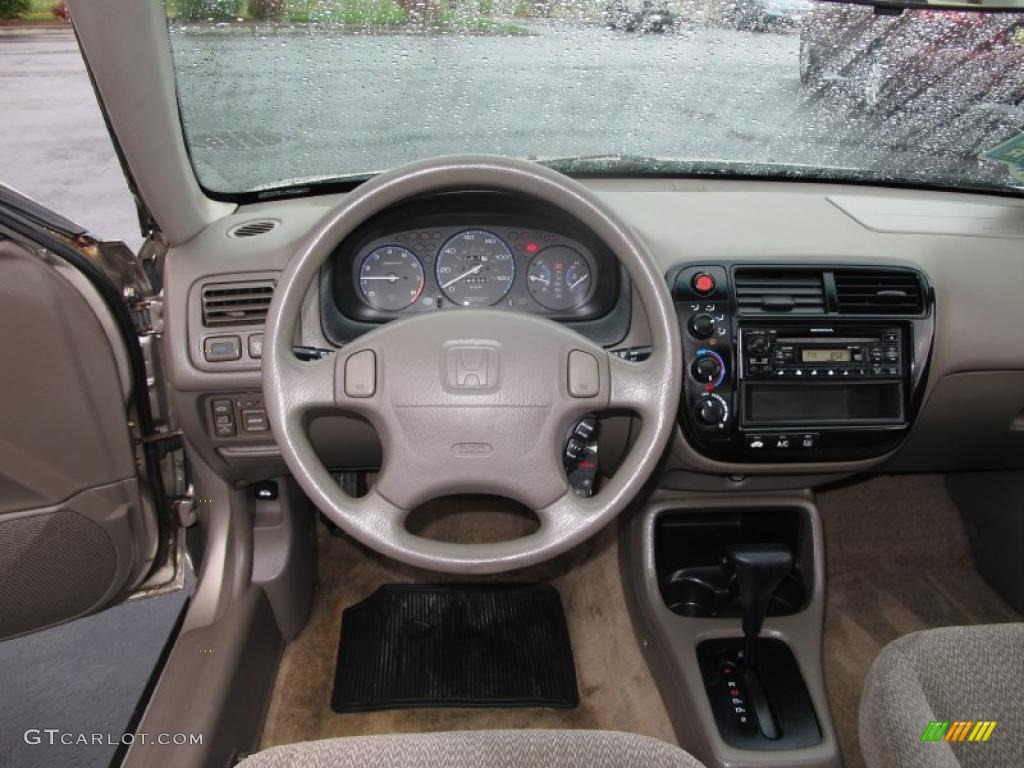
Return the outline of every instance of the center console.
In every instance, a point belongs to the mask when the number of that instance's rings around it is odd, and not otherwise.
[[[684,400],[678,418],[693,447],[710,458],[733,462],[853,460],[880,456],[898,446],[908,432],[919,406],[932,345],[934,314],[932,290],[925,275],[913,269],[856,265],[750,265],[741,262],[681,265],[667,275],[676,304],[684,348]]]
[[[707,765],[719,768],[762,768],[800,765],[809,768],[842,768],[839,749],[825,691],[822,661],[822,634],[825,594],[821,519],[809,493],[661,495],[631,516],[620,537],[624,587],[637,635],[682,746]]]

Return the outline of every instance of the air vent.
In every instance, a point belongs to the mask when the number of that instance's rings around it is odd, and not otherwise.
[[[857,270],[837,270],[834,275],[838,312],[844,314],[917,315],[923,313],[923,301],[922,288],[918,277],[913,272]]]
[[[268,233],[277,227],[279,222],[273,219],[265,219],[251,221],[236,225],[230,228],[227,233],[228,236],[234,238],[243,238],[252,237]]]
[[[741,314],[785,314],[798,315],[823,314],[826,310],[823,276],[821,270],[785,269],[760,269],[742,268],[735,272],[735,286],[738,308]]]
[[[203,323],[205,327],[235,326],[263,324],[272,299],[275,283],[269,280],[247,282],[206,284],[202,289],[202,301]]]

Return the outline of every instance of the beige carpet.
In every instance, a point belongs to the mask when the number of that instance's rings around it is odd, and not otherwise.
[[[519,573],[488,579],[508,581],[543,581],[557,586],[565,606],[576,663],[581,704],[576,710],[516,709],[417,709],[339,715],[329,709],[342,610],[372,593],[381,583],[432,583],[456,581],[453,577],[428,573],[399,565],[346,539],[328,535],[321,529],[319,556],[320,589],[316,595],[312,618],[303,633],[286,648],[264,730],[261,747],[334,736],[499,728],[590,728],[622,730],[653,736],[675,744],[673,732],[659,694],[634,639],[622,591],[617,556],[616,526],[612,525],[587,544],[545,565]],[[488,509],[488,499],[442,503],[418,516],[415,527],[438,538],[462,541],[501,538],[528,530],[533,522],[524,516]]]
[[[826,544],[827,590],[825,633],[825,676],[828,695],[846,768],[860,768],[864,765],[857,741],[857,718],[861,688],[868,669],[884,645],[906,633],[933,627],[1016,621],[1022,619],[982,580],[975,569],[962,520],[945,488],[943,477],[934,475],[881,477],[819,493],[816,498],[823,518]]]

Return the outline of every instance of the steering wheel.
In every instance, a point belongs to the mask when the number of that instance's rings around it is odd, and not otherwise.
[[[263,389],[270,424],[287,466],[312,502],[341,529],[370,548],[405,563],[440,572],[487,574],[507,571],[541,562],[578,545],[608,523],[637,495],[657,465],[673,429],[680,396],[681,344],[672,297],[653,259],[639,237],[585,187],[559,173],[525,161],[489,156],[449,156],[408,165],[365,181],[324,217],[290,260],[276,287],[264,334]],[[342,240],[370,217],[408,198],[453,189],[489,189],[525,194],[574,216],[604,241],[627,271],[648,317],[653,349],[647,361],[629,363],[562,325],[531,314],[483,309],[456,309],[388,322],[320,360],[303,362],[292,353],[301,304],[322,265]],[[495,543],[463,544],[437,541],[411,534],[404,525],[410,510],[434,498],[461,493],[480,493],[508,497],[535,511],[540,527],[527,536]],[[561,454],[570,428],[583,414],[608,409],[631,410],[643,420],[637,439],[613,477],[593,497],[579,497],[568,485]],[[383,463],[375,483],[366,496],[348,496],[321,463],[306,433],[310,414],[334,409],[360,414],[376,428],[383,447]]]

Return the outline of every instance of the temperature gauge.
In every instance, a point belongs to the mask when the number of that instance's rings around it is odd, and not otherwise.
[[[592,276],[589,264],[579,252],[567,246],[551,246],[540,251],[530,262],[527,273],[528,289],[535,300],[542,306],[550,310],[563,311],[582,306],[591,290]]]

